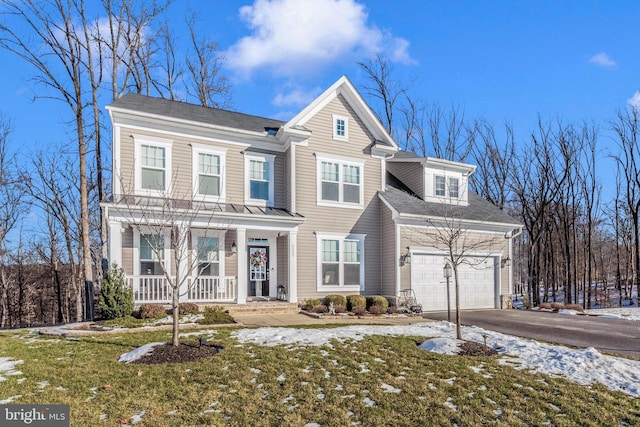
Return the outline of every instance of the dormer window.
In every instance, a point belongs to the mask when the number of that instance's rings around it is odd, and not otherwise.
[[[450,177],[449,179],[448,177],[449,191],[449,197],[458,199],[459,195],[459,182],[458,178],[454,178]]]
[[[348,118],[344,116],[333,115],[333,138],[340,140],[348,140]]]
[[[435,175],[435,195],[438,197],[447,197],[454,199],[458,199],[460,194],[459,189],[459,178],[451,177],[445,178],[445,176],[439,175]]]

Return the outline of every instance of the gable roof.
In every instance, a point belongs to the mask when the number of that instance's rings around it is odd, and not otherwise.
[[[398,146],[379,120],[347,77],[344,75],[332,85],[288,122],[285,124],[285,129],[293,128],[305,125],[312,117],[334,99],[341,94],[362,121],[373,136],[376,143],[381,143],[398,150]]]
[[[286,123],[282,121],[220,109],[182,102],[147,96],[134,93],[128,93],[114,101],[106,108],[110,111],[126,110],[145,115],[154,116],[168,117],[184,121],[196,122],[223,128],[238,129],[251,132],[266,133],[268,129],[278,129]]]
[[[516,220],[472,191],[468,191],[468,206],[446,204],[434,202],[429,202],[425,201],[406,190],[402,188],[402,185],[394,186],[395,181],[391,179],[385,191],[379,192],[379,196],[399,214],[412,217],[419,216],[427,218],[449,217],[464,221],[490,223],[495,224],[503,224],[508,227],[515,228],[521,227]]]

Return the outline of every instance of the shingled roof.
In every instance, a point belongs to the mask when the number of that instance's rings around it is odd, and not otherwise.
[[[380,196],[396,210],[400,214],[418,215],[428,217],[438,217],[449,216],[460,220],[477,221],[515,226],[519,226],[516,220],[472,191],[469,191],[468,198],[468,206],[450,205],[446,205],[442,203],[430,202],[425,201],[405,189],[392,185],[398,181],[391,178],[385,191],[379,192]]]
[[[183,102],[157,98],[133,93],[129,93],[109,104],[112,109],[123,109],[138,112],[209,124],[223,127],[264,133],[269,129],[277,129],[284,125],[283,121],[214,108],[200,106]]]

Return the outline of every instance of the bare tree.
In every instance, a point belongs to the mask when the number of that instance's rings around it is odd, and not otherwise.
[[[186,58],[186,67],[190,78],[188,81],[187,89],[190,95],[197,99],[202,106],[209,107],[224,108],[228,106],[230,101],[230,93],[229,80],[221,73],[221,67],[223,59],[218,52],[218,46],[216,42],[208,38],[199,38],[198,33],[195,27],[196,21],[195,14],[192,14],[187,21],[193,53],[191,56]]]
[[[630,215],[633,237],[633,281],[629,292],[631,296],[634,282],[637,287],[640,282],[640,169],[640,110],[636,108],[630,108],[625,111],[618,111],[616,119],[610,123],[616,137],[621,153],[613,156],[619,166],[623,177],[622,181],[623,193],[622,201],[625,205],[625,209]]]
[[[18,186],[19,178],[17,175],[13,159],[8,150],[9,138],[11,131],[11,124],[7,119],[0,117],[0,327],[7,325],[8,319],[8,300],[7,289],[9,285],[9,280],[7,274],[8,235],[28,208],[27,204],[25,203],[23,195]]]
[[[126,223],[139,232],[146,245],[152,252],[157,265],[169,286],[173,319],[172,345],[178,346],[180,342],[179,333],[179,305],[180,297],[186,295],[196,284],[203,270],[207,265],[203,265],[203,261],[199,255],[208,250],[206,237],[215,237],[217,233],[223,233],[223,230],[216,231],[215,220],[217,214],[223,212],[224,205],[200,201],[191,195],[185,196],[172,191],[161,197],[144,197],[128,195],[121,196],[110,209],[125,219]],[[204,231],[204,239],[197,239],[194,243],[191,238],[192,230],[196,228]],[[209,264],[212,260],[206,258],[204,263]]]

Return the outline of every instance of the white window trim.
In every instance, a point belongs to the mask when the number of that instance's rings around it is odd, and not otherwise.
[[[192,144],[192,165],[193,187],[193,193],[196,200],[210,201],[224,203],[226,200],[226,149],[210,147],[196,144]],[[199,194],[199,154],[207,154],[219,156],[220,160],[220,196],[203,195]]]
[[[332,129],[333,139],[335,140],[348,141],[349,133],[349,118],[346,116],[332,114]],[[344,120],[344,135],[337,135],[337,120]]]
[[[140,265],[140,244],[141,234],[158,234],[157,230],[147,229],[139,230],[135,228],[133,230],[133,276],[141,276]],[[163,265],[167,275],[171,276],[171,259],[172,255],[171,250],[170,233],[166,231],[160,233],[163,237],[164,243],[164,256]]]
[[[360,209],[364,209],[364,162],[353,160],[347,160],[342,158],[320,155],[316,155],[316,175],[317,187],[316,191],[317,197],[317,205],[321,206]],[[322,199],[322,162],[339,163],[338,197],[338,201],[330,201]],[[344,195],[343,166],[358,166],[360,169],[360,183],[359,185],[360,191],[359,197],[360,203],[353,203],[343,202]]]
[[[199,265],[198,254],[198,237],[213,237],[218,238],[219,277],[225,277],[225,236],[224,232],[216,233],[207,232],[207,230],[196,230],[192,230],[192,254],[194,262],[192,264],[194,271],[190,272],[193,277],[197,276],[197,270]]]
[[[137,135],[133,135],[134,143],[134,188],[135,194],[140,195],[152,196],[159,197],[167,195],[170,191],[172,178],[172,164],[171,160],[172,156],[172,145],[173,141],[167,139]],[[142,170],[141,157],[142,159],[141,148],[142,145],[146,145],[165,148],[165,188],[161,190],[142,189],[141,185],[142,175]]]
[[[434,175],[433,184],[434,187],[433,190],[434,197],[441,199],[460,200],[462,199],[461,194],[461,178],[457,176],[452,176],[444,174],[437,174],[439,175]],[[445,187],[444,191],[445,195],[437,195],[437,186],[436,182],[438,177],[444,178]],[[451,196],[451,189],[450,180],[457,180],[458,184],[458,196],[456,197]]]
[[[365,281],[365,245],[364,245],[366,234],[327,233],[316,232],[317,248],[317,292],[325,292],[364,291]],[[339,252],[340,256],[339,265],[339,283],[344,283],[344,266],[343,257],[344,241],[349,240],[358,241],[360,252],[360,285],[323,285],[322,268],[322,240],[339,240]]]
[[[265,206],[270,207],[274,206],[274,183],[275,179],[274,174],[274,167],[275,155],[251,152],[253,153],[245,153],[245,161],[244,165],[245,173],[245,203],[250,205],[259,206]],[[255,160],[264,162],[268,165],[269,171],[269,186],[268,190],[269,198],[268,200],[250,198],[250,160]]]

